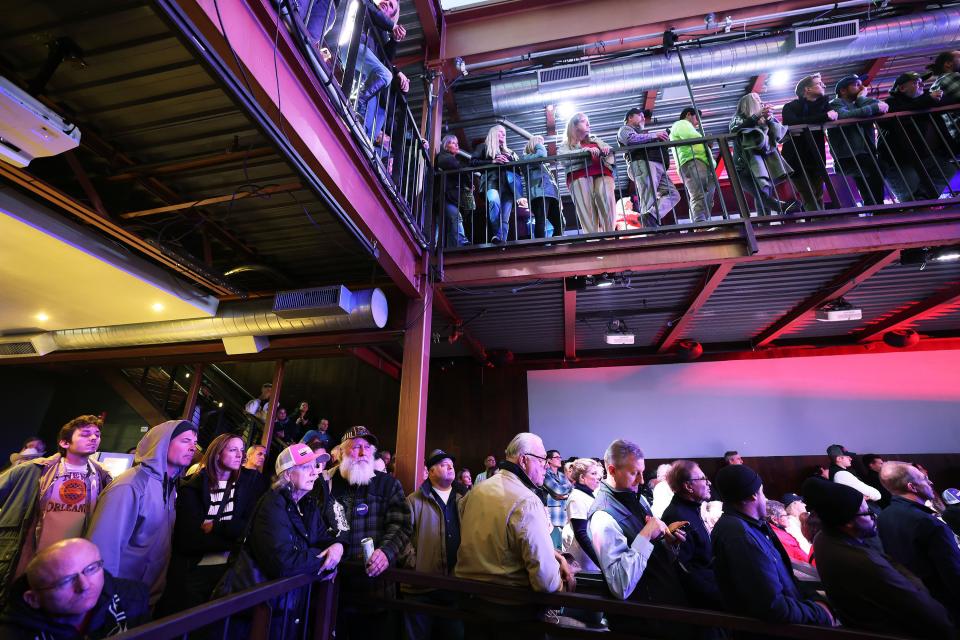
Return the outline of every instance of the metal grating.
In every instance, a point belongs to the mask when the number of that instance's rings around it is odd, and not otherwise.
[[[848,40],[855,39],[859,34],[859,20],[851,20],[819,26],[799,28],[794,31],[794,47],[801,48],[822,44],[828,42]]]
[[[549,68],[538,71],[538,84],[541,86],[547,85],[568,84],[585,84],[589,83],[591,76],[591,68],[590,63],[582,63],[580,64]]]
[[[20,342],[0,343],[0,357],[11,356],[33,355],[37,353],[33,345],[29,340],[24,342]]]

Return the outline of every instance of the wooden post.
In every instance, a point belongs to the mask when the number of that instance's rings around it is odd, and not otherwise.
[[[204,363],[194,365],[191,375],[192,377],[191,382],[185,402],[183,413],[181,419],[192,421],[193,414],[196,408],[197,403],[201,387],[204,368]]]
[[[285,364],[285,360],[278,360],[276,363],[274,376],[272,384],[272,392],[261,440],[261,444],[266,447],[268,452],[272,438],[273,428],[275,416],[278,406],[281,389],[284,376]]]
[[[396,476],[409,494],[421,483],[421,472],[425,455],[425,439],[432,318],[433,288],[428,286],[423,288],[424,298],[411,300],[407,308],[401,381],[396,454]]]

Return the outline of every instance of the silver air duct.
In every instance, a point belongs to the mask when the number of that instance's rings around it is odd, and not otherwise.
[[[214,340],[224,340],[231,352],[228,342],[231,338],[253,337],[262,338],[273,335],[383,328],[387,323],[388,306],[385,294],[378,288],[352,292],[343,287],[331,287],[335,294],[325,308],[318,306],[314,299],[309,302],[314,315],[306,317],[284,318],[274,313],[275,299],[220,305],[217,315],[213,317],[53,331],[36,335],[0,338],[0,357],[18,357],[36,355],[62,350],[76,350]],[[260,339],[252,349],[258,351],[267,345],[266,340]],[[285,304],[281,313],[288,314],[291,310],[290,304]],[[279,292],[278,297],[302,292]],[[324,290],[306,290],[307,293]]]
[[[924,49],[951,48],[960,38],[960,8],[947,8],[872,22],[861,28],[858,38],[797,49],[793,48],[793,34],[684,51],[684,61],[692,83],[759,74],[777,67],[787,66],[812,72],[826,64],[835,65],[865,59],[909,53]],[[587,98],[600,98],[636,94],[647,89],[683,85],[684,81],[677,56],[660,54],[591,65],[592,83],[587,86],[552,89],[540,89],[536,73],[491,82],[491,93],[494,113],[510,114],[559,102]]]

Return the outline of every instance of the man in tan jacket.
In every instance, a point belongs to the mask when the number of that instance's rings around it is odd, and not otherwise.
[[[452,576],[460,543],[460,522],[458,510],[459,495],[452,487],[455,474],[455,457],[441,450],[433,450],[425,462],[429,475],[419,488],[407,497],[413,520],[413,532],[409,546],[404,555],[404,566],[420,572]],[[458,620],[431,616],[422,613],[404,612],[405,637],[409,640],[428,640],[433,637],[449,640],[460,640],[463,636],[462,622]],[[456,606],[455,594],[445,591],[404,585],[402,589],[405,600],[447,607]]]
[[[455,573],[458,577],[516,587],[528,587],[540,592],[555,592],[563,589],[573,590],[575,581],[568,565],[554,549],[550,535],[551,525],[544,506],[534,490],[542,484],[545,474],[546,452],[541,438],[531,433],[520,433],[515,436],[506,449],[506,460],[500,464],[500,472],[474,488],[460,500],[461,543]],[[518,622],[539,620],[543,612],[541,607],[515,604],[511,600],[497,601],[496,606],[475,598],[463,604],[467,608],[481,613],[487,621]],[[518,629],[518,637],[531,638],[522,629]]]

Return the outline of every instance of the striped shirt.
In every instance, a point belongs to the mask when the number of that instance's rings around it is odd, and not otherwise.
[[[235,483],[230,483],[229,494],[227,490],[228,480],[220,480],[216,490],[211,490],[206,522],[214,523],[231,520],[233,515],[235,490]],[[229,557],[229,551],[206,553],[197,566],[209,566],[226,564]]]

